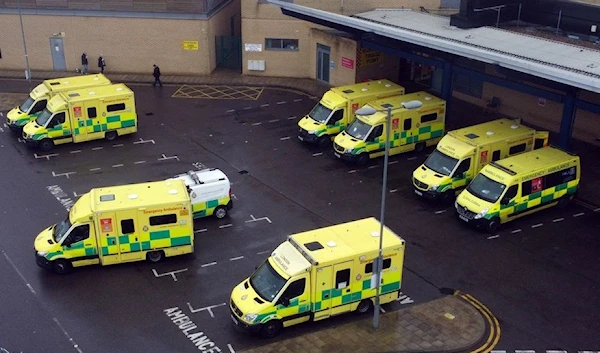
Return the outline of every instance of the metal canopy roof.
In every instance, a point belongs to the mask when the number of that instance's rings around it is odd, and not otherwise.
[[[600,51],[508,31],[492,27],[484,27],[468,29],[460,29],[450,25],[450,18],[410,10],[392,9],[377,9],[350,17],[276,0],[267,0],[272,4],[280,7],[283,13],[307,19],[315,19],[317,23],[324,24],[328,23],[341,25],[349,29],[375,34],[385,37],[481,61],[579,88],[600,93]]]

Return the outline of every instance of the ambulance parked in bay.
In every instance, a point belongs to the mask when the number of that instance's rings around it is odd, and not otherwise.
[[[191,253],[194,251],[194,236],[191,203],[185,184],[180,180],[165,181],[107,187],[93,189],[80,197],[62,221],[43,230],[35,239],[36,262],[39,266],[53,270],[56,274],[66,274],[76,267],[97,264],[108,265],[143,260],[157,262],[167,257]]]
[[[357,115],[355,119],[345,130],[334,139],[334,155],[340,159],[364,165],[372,158],[383,156],[385,151],[387,108],[392,107],[392,116],[390,136],[390,155],[412,151],[422,151],[425,147],[435,145],[444,134],[446,106],[445,101],[424,91],[374,101],[365,105],[377,110],[375,114],[369,116]]]
[[[380,223],[374,218],[365,219],[308,231],[291,235],[285,242],[278,246],[250,277],[244,280],[232,290],[230,302],[231,317],[235,325],[266,337],[276,336],[282,328],[309,321],[317,321],[348,312],[367,313],[373,306],[373,301],[376,294],[377,278],[379,272],[374,264],[379,255]],[[399,297],[401,286],[405,245],[405,241],[388,228],[384,226],[383,235],[383,263],[381,275],[380,304],[392,302]]]
[[[565,207],[575,195],[579,186],[581,169],[579,157],[554,147],[546,147],[490,163],[484,167],[468,186],[465,190],[460,193],[455,203],[456,213],[459,219],[471,225],[484,228],[491,233],[496,232],[500,225],[529,214],[557,205]]]
[[[39,115],[46,107],[49,100],[60,92],[98,86],[111,84],[111,81],[102,74],[97,74],[93,75],[86,75],[45,80],[31,91],[28,97],[21,105],[14,108],[7,113],[7,125],[11,131],[21,133],[24,126],[31,121],[36,119]]]
[[[339,133],[343,131],[355,118],[354,112],[359,108],[371,101],[387,97],[401,95],[405,93],[405,88],[385,79],[380,80],[370,81],[332,88],[324,94],[319,103],[303,118],[298,123],[299,128],[298,139],[303,142],[317,144],[324,147],[330,144],[332,139]]]
[[[230,181],[227,177],[221,170],[213,168],[207,168],[202,170],[192,171],[175,176],[172,180],[183,180],[191,197],[192,206],[193,219],[209,216],[214,216],[219,219],[224,218],[233,207],[231,187]]]
[[[414,171],[412,181],[415,194],[430,199],[440,199],[444,201],[454,200],[455,196],[464,189],[477,173],[490,162],[548,145],[548,132],[537,132],[533,129],[520,124],[519,120],[499,119],[497,120],[450,131],[441,139],[436,148],[422,165]]]
[[[45,109],[35,120],[28,123],[23,129],[23,138],[29,146],[37,147],[45,151],[52,149],[55,145],[74,142],[76,143],[105,138],[107,140],[111,141],[122,135],[134,133],[137,131],[137,118],[134,95],[133,91],[123,84],[115,84],[62,92],[52,98]]]

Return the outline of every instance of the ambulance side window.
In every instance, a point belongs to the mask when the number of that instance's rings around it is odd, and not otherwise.
[[[95,107],[91,107],[87,108],[88,115],[88,119],[91,119],[97,117],[97,112]]]
[[[457,168],[454,176],[457,177],[462,177],[464,173],[466,173],[470,168],[471,162],[471,158],[466,158],[468,159],[463,160]]]
[[[342,119],[344,115],[344,109],[340,109],[336,111],[335,111],[328,122],[328,125],[334,125],[334,124]]]
[[[524,143],[510,147],[509,151],[509,155],[512,155],[517,153],[524,152],[526,149],[526,143]]]
[[[365,274],[368,274],[373,272],[373,262],[369,263],[370,264],[365,265]],[[381,269],[386,269],[391,267],[391,260],[389,257],[388,259],[384,259],[383,264],[383,268]]]
[[[350,269],[345,269],[336,272],[336,289],[343,289],[349,286],[350,274]]]
[[[421,123],[424,123],[433,121],[437,119],[437,113],[430,113],[432,114],[428,114],[421,116]]]
[[[41,100],[36,103],[29,113],[29,114],[33,114],[41,111],[44,110],[47,104],[47,100],[43,99],[45,100]]]
[[[411,118],[404,120],[403,127],[404,130],[406,131],[411,129],[412,127],[412,118]]]
[[[124,220],[121,220],[121,229],[123,234],[130,234],[135,233],[135,228],[133,219],[128,219]]]
[[[109,112],[120,111],[125,110],[125,103],[118,103],[120,104],[116,104],[108,105],[106,108],[107,112]]]
[[[369,135],[369,136],[367,139],[367,141],[374,141],[376,138],[381,136],[383,132],[383,125],[379,125],[374,128],[373,129]]]
[[[497,150],[492,153],[492,160],[490,161],[496,161],[502,159],[500,158],[501,154],[500,156],[501,151],[499,150]]]
[[[166,214],[168,215],[153,216],[149,218],[149,222],[151,226],[164,225],[177,223],[177,218],[176,214]]]
[[[513,185],[509,187],[501,201],[502,206],[503,205],[507,205],[512,199],[516,197],[518,190],[518,183],[517,185]]]
[[[65,122],[65,113],[63,112],[61,112],[54,115],[48,126],[52,128],[60,124],[66,123]]]
[[[301,295],[305,292],[306,281],[305,277],[297,280],[290,284],[281,297],[289,300],[293,299]]]
[[[73,229],[68,237],[67,242],[66,240],[67,245],[73,244],[89,238],[89,224],[85,224],[77,227]]]

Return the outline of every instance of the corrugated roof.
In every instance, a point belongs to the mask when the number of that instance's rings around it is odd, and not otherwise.
[[[469,29],[461,29],[450,26],[450,18],[410,10],[392,9],[379,9],[355,15],[351,17],[275,0],[267,0],[271,3],[281,8],[304,16],[342,25],[359,30],[398,40],[407,42],[500,66],[587,90],[600,93],[600,51],[504,30],[493,27],[484,27]]]

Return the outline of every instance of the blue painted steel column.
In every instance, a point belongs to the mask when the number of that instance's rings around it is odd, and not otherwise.
[[[450,110],[450,107],[452,99],[452,85],[453,71],[453,67],[452,63],[448,62],[444,62],[443,69],[442,83],[441,94],[442,98],[446,101],[446,110],[447,114]]]
[[[561,120],[559,136],[559,144],[561,148],[565,149],[569,149],[571,139],[572,135],[576,109],[577,91],[575,90],[568,90],[564,99],[562,120]]]

